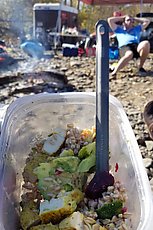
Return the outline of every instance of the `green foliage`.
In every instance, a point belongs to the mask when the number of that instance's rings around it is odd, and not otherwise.
[[[118,10],[122,11],[123,14],[129,14],[133,16],[134,16],[141,11],[140,6],[140,4],[136,4],[133,8],[133,4],[129,5],[120,5],[112,6],[108,5],[102,6],[104,5],[98,6],[94,6],[86,5],[84,4],[80,10],[79,15],[79,17],[80,27],[88,29],[90,33],[93,33],[95,30],[95,25],[98,20],[102,19],[107,20],[107,18],[112,16],[114,11],[118,11]],[[143,4],[143,12],[152,12],[153,10],[153,5],[151,4]]]

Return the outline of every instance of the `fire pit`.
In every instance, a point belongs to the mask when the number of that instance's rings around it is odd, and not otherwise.
[[[4,95],[6,96],[5,97],[6,102],[8,98],[12,97],[12,99],[15,98],[30,94],[36,94],[44,92],[52,93],[63,92],[71,92],[76,91],[75,87],[67,82],[67,76],[60,72],[54,71],[43,71],[37,72],[19,73],[15,75],[12,76],[6,75],[0,78],[0,88],[2,89],[0,95],[0,101],[2,96],[3,101],[4,99]]]
[[[44,71],[40,72],[36,72],[26,73],[21,74],[22,79],[24,80],[26,84],[26,88],[19,89],[19,88],[14,91],[18,92],[22,92],[27,90],[27,93],[31,92],[35,93],[46,92],[54,93],[59,92],[70,92],[75,91],[75,87],[72,85],[68,84],[67,77],[62,73],[54,71]]]

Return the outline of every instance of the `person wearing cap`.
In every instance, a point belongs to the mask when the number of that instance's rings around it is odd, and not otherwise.
[[[144,70],[143,66],[150,52],[150,45],[149,41],[145,40],[140,42],[141,31],[142,32],[149,25],[150,21],[150,19],[133,17],[129,15],[125,15],[121,16],[116,16],[108,18],[108,21],[109,25],[115,34],[117,39],[118,43],[120,58],[119,62],[118,63],[115,67],[112,73],[112,77],[116,75],[118,71],[125,67],[133,58],[140,59],[139,68],[139,73],[142,74],[146,73],[145,68]],[[137,23],[137,25],[134,24]]]

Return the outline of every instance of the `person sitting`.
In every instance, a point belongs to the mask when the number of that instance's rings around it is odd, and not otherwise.
[[[144,70],[143,66],[150,52],[150,45],[149,41],[145,40],[140,42],[140,40],[141,32],[147,27],[150,22],[150,20],[145,18],[141,18],[133,17],[129,15],[126,15],[122,16],[117,16],[108,18],[108,21],[109,25],[114,32],[118,41],[118,45],[119,49],[120,59],[116,66],[115,67],[112,73],[112,77],[116,75],[118,71],[125,67],[129,62],[131,60],[134,58],[138,59],[139,58],[140,58],[139,69],[139,73],[143,74],[146,73],[145,68]],[[120,24],[119,26],[118,22],[122,22],[121,26]],[[141,24],[134,25],[135,22]]]
[[[21,38],[21,42],[20,46],[23,51],[29,56],[36,59],[41,59],[44,55],[45,48],[44,47],[38,40],[34,39],[27,35],[27,36]]]
[[[86,38],[85,45],[85,50],[87,48],[91,48],[96,46],[96,33],[94,32],[90,34],[90,36]]]

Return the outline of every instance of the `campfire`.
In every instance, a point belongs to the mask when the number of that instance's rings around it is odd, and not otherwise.
[[[68,83],[67,78],[63,73],[57,72],[53,70],[54,71],[47,71],[33,72],[19,73],[9,76],[11,75],[6,75],[0,78],[0,87],[4,87],[5,84],[5,93],[1,92],[0,98],[4,99],[4,94],[5,96],[5,100],[6,100],[11,97],[16,98],[20,97],[24,95],[32,94],[36,94],[45,92],[50,93],[69,92],[76,91],[75,87],[72,85]]]

